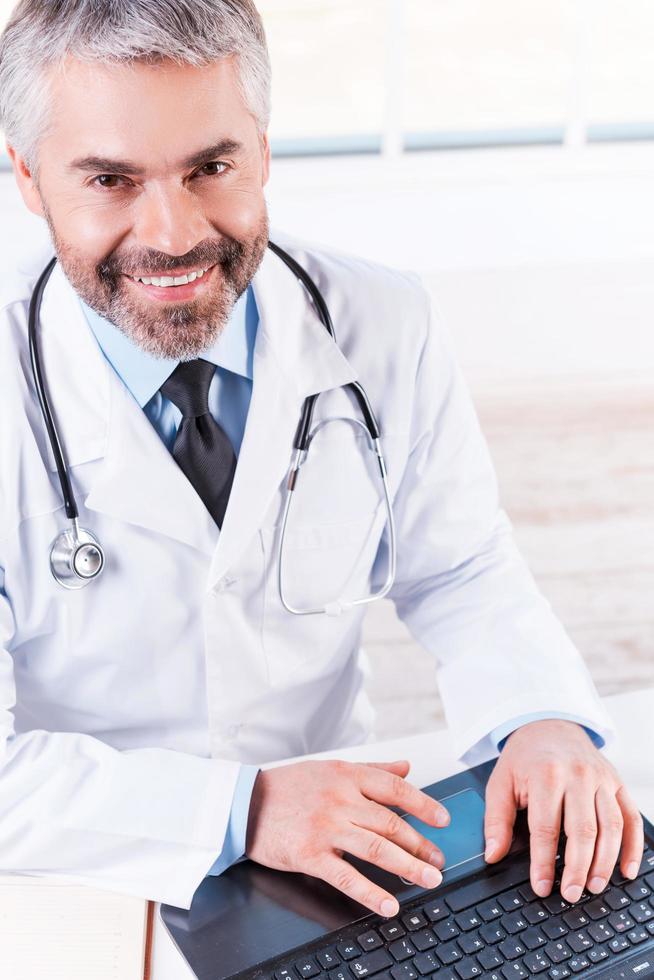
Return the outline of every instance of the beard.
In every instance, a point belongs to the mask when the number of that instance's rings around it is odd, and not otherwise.
[[[224,237],[218,240],[204,240],[183,256],[175,256],[147,249],[133,249],[123,252],[112,252],[95,265],[58,235],[50,214],[44,204],[44,211],[57,257],[67,278],[77,293],[91,309],[111,322],[138,347],[154,357],[184,361],[195,359],[213,346],[227,323],[236,302],[250,284],[265,254],[269,233],[268,215],[265,209],[254,232],[246,242]],[[211,281],[198,299],[172,302],[149,299],[140,285],[128,280],[124,276],[153,274],[160,275],[174,274],[178,268],[206,268],[216,266],[211,271]]]

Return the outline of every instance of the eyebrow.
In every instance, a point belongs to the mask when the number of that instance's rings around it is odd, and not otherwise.
[[[68,170],[79,170],[87,172],[96,171],[115,173],[119,172],[126,175],[137,176],[144,174],[144,170],[133,162],[98,156],[89,156],[73,160],[69,165]],[[186,169],[195,167],[208,162],[218,157],[237,153],[243,149],[243,143],[230,139],[222,139],[216,143],[197,152],[179,162],[178,169]]]

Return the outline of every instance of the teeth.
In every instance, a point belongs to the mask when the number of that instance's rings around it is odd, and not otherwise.
[[[136,281],[148,285],[152,284],[158,287],[163,288],[182,285],[194,282],[197,279],[202,277],[208,270],[203,268],[186,275],[178,277],[171,277],[167,276],[159,277],[131,277]]]

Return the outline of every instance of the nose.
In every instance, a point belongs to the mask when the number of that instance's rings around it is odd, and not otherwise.
[[[134,231],[140,245],[172,255],[184,255],[206,237],[210,230],[201,211],[200,204],[196,197],[184,187],[159,184],[145,189],[141,195],[137,204],[137,212],[134,223]]]

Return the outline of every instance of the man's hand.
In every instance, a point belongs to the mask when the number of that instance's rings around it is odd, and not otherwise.
[[[644,849],[643,823],[637,808],[612,765],[601,755],[581,726],[568,721],[546,720],[526,724],[510,735],[500,755],[487,786],[485,826],[486,860],[495,863],[509,851],[517,809],[528,807],[528,824],[530,833],[531,885],[538,896],[548,896],[553,886],[555,860],[562,819],[566,838],[561,893],[566,902],[577,902],[584,887],[596,894],[605,888],[616,863],[622,845],[620,868],[625,877],[636,878]]]
[[[250,806],[246,845],[246,856],[259,863],[272,868],[305,873],[325,880],[356,901],[385,917],[397,915],[400,906],[394,896],[371,882],[342,857],[345,851],[426,888],[433,888],[442,882],[443,853],[388,807],[395,806],[433,826],[443,827],[449,823],[449,814],[443,806],[404,780],[410,768],[407,761],[372,764],[354,764],[341,761],[317,761],[293,764],[263,771],[257,776]]]

